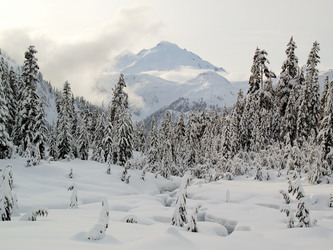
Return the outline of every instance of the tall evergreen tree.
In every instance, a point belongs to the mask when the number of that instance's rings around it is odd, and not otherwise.
[[[33,145],[33,141],[36,136],[35,125],[34,127],[38,114],[37,106],[39,102],[39,98],[36,92],[37,85],[38,79],[38,75],[39,67],[37,63],[37,59],[35,55],[37,51],[34,46],[29,46],[27,51],[25,53],[25,59],[23,67],[22,78],[23,85],[22,100],[22,108],[20,114],[20,135],[22,141],[23,151],[27,150],[29,145]]]
[[[74,110],[72,99],[72,94],[69,82],[67,80],[64,84],[62,96],[59,100],[59,108],[57,130],[58,134],[57,138],[58,146],[58,158],[63,159],[67,157],[74,157],[73,146],[74,142],[73,137],[73,108]]]
[[[333,81],[331,81],[328,87],[328,88],[323,94],[327,95],[321,99],[324,99],[325,101],[323,105],[324,109],[323,113],[323,117],[321,121],[319,129],[319,133],[317,137],[318,143],[320,144],[322,152],[323,160],[326,160],[331,167],[333,163],[333,154],[332,156],[333,148]]]
[[[287,56],[287,59],[283,62],[282,66],[282,70],[280,74],[280,78],[277,84],[276,91],[276,95],[278,107],[278,112],[279,110],[280,117],[284,117],[285,115],[286,110],[288,101],[289,100],[290,92],[293,87],[294,82],[293,82],[296,78],[298,74],[298,59],[296,55],[295,54],[295,50],[297,47],[293,39],[293,37],[292,36],[287,46],[287,48],[285,52]]]
[[[18,86],[19,78],[15,71],[14,71],[12,67],[11,66],[9,73],[9,83],[8,92],[10,93],[10,97],[8,100],[9,119],[8,122],[12,125],[8,127],[8,131],[10,135],[14,142],[14,138],[16,129],[15,124],[16,126],[17,117],[20,109],[19,104],[19,88]]]
[[[318,71],[317,67],[320,58],[318,54],[319,50],[319,43],[314,42],[307,61],[307,65],[305,82],[305,86],[303,90],[302,94],[300,98],[300,105],[298,113],[297,127],[298,135],[300,142],[307,139],[312,133],[312,130],[317,135],[317,130],[319,115],[319,94]]]
[[[12,145],[10,137],[8,131],[8,127],[9,113],[7,106],[7,100],[4,94],[4,83],[1,79],[0,82],[0,159],[7,158],[10,154],[10,149]]]
[[[126,86],[123,73],[121,74],[117,83],[113,91],[113,96],[111,101],[109,117],[113,129],[112,134],[112,162],[117,163],[124,166],[127,160],[131,158],[133,154],[133,126],[131,116],[129,112],[128,94],[123,91]]]

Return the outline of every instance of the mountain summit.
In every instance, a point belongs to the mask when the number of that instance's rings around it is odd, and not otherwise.
[[[162,41],[154,47],[150,49],[145,49],[136,54],[128,53],[118,56],[117,61],[116,69],[126,74],[140,73],[144,72],[155,71],[160,71],[179,70],[185,67],[186,68],[199,69],[217,71],[224,72],[225,70],[223,68],[214,66],[214,65],[202,59],[197,55],[184,49],[181,49],[178,45],[166,41]]]

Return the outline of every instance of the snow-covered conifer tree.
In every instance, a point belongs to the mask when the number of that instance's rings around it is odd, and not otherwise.
[[[320,116],[319,107],[320,103],[319,98],[319,94],[318,71],[317,67],[320,58],[318,54],[319,50],[319,43],[314,42],[308,58],[307,63],[306,75],[305,84],[306,84],[300,97],[299,106],[297,125],[298,137],[301,143],[305,140],[307,140],[312,130],[317,135],[318,120]]]
[[[109,224],[109,208],[107,200],[103,200],[102,203],[102,207],[98,221],[88,233],[87,238],[90,240],[98,240],[102,239],[105,235],[106,229],[108,228]]]
[[[179,190],[177,194],[177,198],[174,212],[172,217],[171,224],[176,226],[183,227],[187,222],[187,218],[186,201],[187,193],[188,177],[189,176],[185,175],[182,180]]]
[[[74,155],[74,150],[73,127],[74,120],[73,115],[74,108],[72,100],[72,94],[69,82],[67,80],[64,84],[62,96],[60,99],[60,103],[57,103],[60,107],[58,115],[57,131],[58,135],[57,134],[58,150],[58,158],[63,159],[72,155]]]
[[[102,208],[100,213],[99,222],[100,223],[105,225],[105,228],[108,228],[109,224],[109,206],[107,201],[106,199],[102,201]]]
[[[17,202],[15,194],[12,192],[12,188],[13,182],[11,168],[12,167],[8,166],[4,169],[2,176],[1,178],[0,176],[0,219],[3,221],[7,221],[11,220],[11,216],[14,210],[17,209]]]
[[[330,152],[333,148],[333,81],[331,81],[326,92],[326,97],[322,99],[324,99],[323,108],[324,108],[323,113],[323,117],[320,123],[319,132],[317,138],[317,140],[320,145],[322,153],[322,160],[326,160],[331,167],[333,163],[333,158],[328,156]],[[324,91],[323,96],[325,93]]]
[[[133,154],[133,126],[131,116],[129,111],[128,98],[128,94],[123,91],[126,86],[123,74],[120,75],[119,79],[113,91],[113,96],[110,105],[109,118],[109,122],[111,125],[110,129],[112,132],[112,147],[107,149],[106,155],[111,155],[112,163],[117,163],[124,166],[127,160],[131,158]]]
[[[35,125],[38,114],[37,106],[39,102],[39,98],[36,92],[37,85],[38,79],[38,75],[39,67],[37,63],[37,59],[35,55],[37,51],[34,46],[29,46],[27,51],[25,53],[25,59],[23,67],[22,78],[23,83],[22,102],[22,108],[19,115],[20,119],[20,131],[23,148],[23,151],[27,150],[28,146],[32,143],[36,136]],[[32,154],[33,157],[33,151]]]
[[[282,70],[280,74],[280,78],[277,84],[276,91],[276,97],[278,108],[279,115],[282,120],[286,113],[287,107],[293,86],[295,83],[295,79],[297,78],[299,69],[298,64],[298,59],[295,54],[295,50],[297,47],[292,36],[287,46],[287,48],[285,52],[288,58],[283,62],[282,66]],[[281,136],[284,137],[284,133],[282,133]]]
[[[0,76],[0,159],[7,158],[10,154],[10,149],[12,145],[11,139],[9,134],[8,131],[8,122],[10,117],[9,112],[7,106],[7,101],[5,96],[4,93],[5,88],[4,83],[1,79],[1,74]],[[1,71],[0,74],[2,73]]]

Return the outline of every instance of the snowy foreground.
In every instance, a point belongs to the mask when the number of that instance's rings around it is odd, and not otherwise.
[[[263,182],[253,180],[253,177],[241,177],[233,181],[222,180],[210,183],[194,179],[188,188],[187,211],[189,216],[198,203],[202,205],[198,215],[198,233],[192,233],[183,228],[172,226],[171,219],[174,209],[176,196],[181,180],[173,177],[171,181],[147,173],[145,181],[141,179],[142,170],[128,170],[131,176],[129,185],[120,180],[123,169],[117,165],[112,166],[111,175],[106,174],[107,165],[89,161],[74,160],[70,162],[64,161],[47,163],[43,162],[38,166],[26,168],[24,158],[13,160],[0,160],[1,170],[8,164],[13,164],[14,191],[17,195],[19,209],[18,213],[12,217],[12,221],[0,221],[0,250],[21,249],[58,249],[137,249],[153,250],[172,249],[320,249],[333,249],[333,208],[328,207],[329,194],[333,192],[333,184],[309,185],[303,177],[303,187],[309,199],[311,218],[317,220],[317,225],[309,228],[287,228],[286,215],[279,210],[284,200],[278,190],[282,189],[287,190],[288,186],[285,174],[278,178],[275,172],[271,172],[272,180]],[[87,240],[87,234],[98,220],[103,198],[108,201],[110,212],[110,222],[103,240]],[[21,221],[21,217],[33,208],[41,208],[48,209],[48,217],[38,217],[36,221]],[[67,190],[74,182],[77,188],[79,204],[78,208],[69,208],[71,192]],[[126,223],[127,218],[134,218],[138,223]],[[295,209],[298,203],[293,199],[291,206]],[[67,176],[73,168],[73,180]]]

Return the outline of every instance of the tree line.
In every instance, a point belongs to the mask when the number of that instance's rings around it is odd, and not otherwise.
[[[27,158],[27,166],[39,164],[40,160],[48,158],[54,160],[79,158],[86,161],[90,155],[89,150],[92,149],[92,159],[102,162],[124,165],[128,159],[132,157],[133,151],[133,127],[128,105],[128,95],[123,91],[126,86],[122,73],[113,91],[113,96],[107,111],[89,104],[84,98],[75,98],[71,90],[70,84],[67,80],[64,84],[62,92],[56,91],[56,102],[57,118],[55,124],[47,124],[45,117],[45,104],[42,98],[37,94],[37,86],[42,80],[39,74],[39,68],[36,56],[37,51],[34,46],[29,46],[26,52],[23,66],[16,69],[8,66],[8,62],[1,56],[0,65],[0,159],[15,157],[17,154]]]
[[[286,59],[282,64],[279,81],[273,86],[273,79],[277,76],[269,68],[268,52],[257,48],[254,55],[248,91],[245,95],[239,90],[237,101],[230,110],[226,106],[220,114],[218,110],[181,113],[177,121],[172,121],[170,111],[165,111],[163,120],[160,125],[153,117],[150,128],[147,132],[142,121],[133,125],[130,113],[127,94],[124,90],[126,83],[122,73],[113,90],[113,95],[107,109],[99,108],[94,109],[83,99],[76,101],[71,91],[69,82],[65,82],[62,92],[57,92],[57,124],[46,124],[43,102],[36,92],[36,86],[39,82],[36,49],[31,45],[26,52],[23,66],[17,70],[10,69],[2,57],[0,65],[1,86],[0,93],[0,158],[9,158],[16,154],[26,157],[28,166],[38,164],[41,159],[48,157],[55,160],[79,158],[83,160],[91,159],[100,162],[105,162],[109,164],[108,173],[112,163],[128,167],[135,167],[161,175],[166,178],[175,175],[183,176],[188,169],[197,177],[212,180],[246,174],[251,166],[256,168],[256,178],[260,180],[269,178],[263,169],[267,168],[295,170],[309,172],[309,181],[314,184],[328,179],[332,172],[333,162],[333,82],[325,78],[323,92],[319,93],[318,69],[320,48],[318,42],[314,42],[304,69],[299,66],[298,58],[295,54],[296,45],[292,36],[286,48]],[[143,152],[141,157],[133,159],[133,151]]]
[[[196,177],[209,179],[230,178],[235,175],[245,174],[251,166],[257,168],[256,179],[270,178],[263,173],[263,168],[295,170],[309,172],[309,181],[314,184],[328,179],[333,169],[333,82],[326,77],[322,94],[319,93],[318,68],[320,47],[318,42],[314,42],[307,61],[305,71],[298,64],[298,59],[295,53],[296,45],[292,36],[286,48],[286,58],[282,65],[279,81],[274,86],[272,79],[277,77],[269,68],[268,53],[264,50],[257,48],[254,55],[249,82],[249,88],[246,95],[239,91],[237,100],[230,111],[225,107],[222,113],[202,111],[198,112],[190,112],[186,115],[181,114],[178,121],[172,122],[170,111],[166,111],[159,130],[153,118],[144,149],[146,157],[146,168],[153,172],[159,173],[168,179],[173,174],[182,175],[189,169]]]

